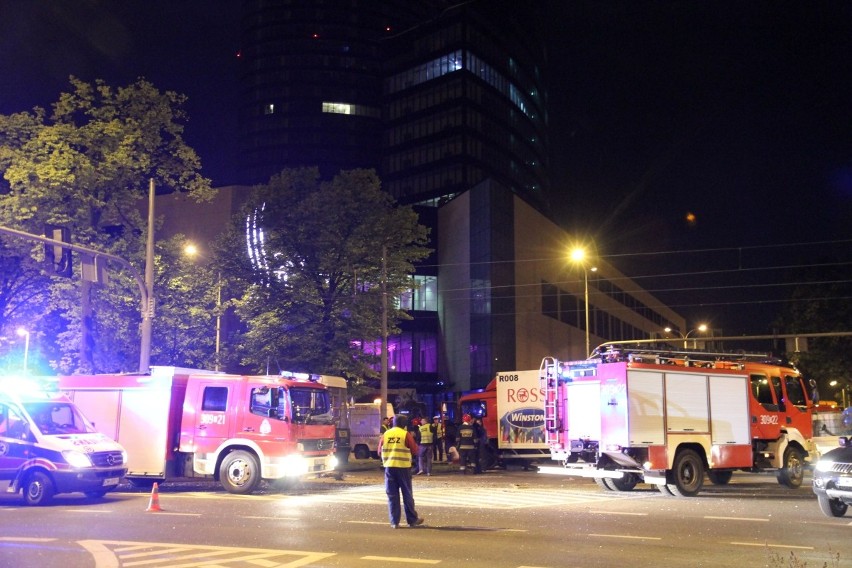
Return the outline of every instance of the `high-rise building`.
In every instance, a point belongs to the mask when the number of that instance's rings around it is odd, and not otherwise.
[[[565,259],[568,236],[547,217],[548,171],[548,134],[545,46],[536,26],[538,5],[496,0],[471,0],[455,3],[442,0],[244,0],[242,20],[240,158],[244,184],[261,183],[286,167],[317,166],[326,178],[343,169],[376,168],[385,189],[401,203],[417,205],[423,223],[431,226],[436,255],[417,271],[416,288],[399,300],[415,316],[389,344],[390,384],[427,393],[483,387],[497,371],[537,368],[543,356],[582,357],[586,331],[597,341],[650,337],[667,323],[683,326],[681,319],[604,262],[591,283],[590,323],[587,331],[578,298],[578,277]]]

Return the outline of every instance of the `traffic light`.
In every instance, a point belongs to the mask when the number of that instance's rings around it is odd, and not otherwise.
[[[46,243],[44,248],[45,260],[51,270],[57,275],[67,277],[72,277],[72,252],[70,248],[51,243]],[[45,225],[45,237],[57,241],[70,244],[70,231],[68,228],[51,225]]]

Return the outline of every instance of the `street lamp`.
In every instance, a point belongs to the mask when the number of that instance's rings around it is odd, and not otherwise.
[[[705,324],[700,324],[697,328],[690,330],[684,335],[670,327],[663,328],[666,333],[677,333],[683,340],[683,347],[688,349],[688,339],[690,335],[695,332],[705,333],[709,327]],[[697,348],[697,339],[693,337],[693,348]]]
[[[23,364],[23,368],[24,374],[28,374],[28,353],[29,347],[30,333],[27,329],[23,327],[19,327],[16,331],[17,335],[25,338],[25,344]]]
[[[582,267],[584,276],[584,301],[585,323],[585,356],[589,356],[590,350],[589,307],[588,272],[589,271],[595,272],[597,267],[588,267],[586,262],[587,254],[586,249],[577,247],[571,250],[570,257],[572,261]]]
[[[214,370],[219,371],[219,360],[221,337],[221,302],[222,296],[221,273],[217,272],[216,326],[215,331],[215,357]],[[189,242],[184,247],[184,253],[191,258],[201,254],[197,246],[193,243]]]

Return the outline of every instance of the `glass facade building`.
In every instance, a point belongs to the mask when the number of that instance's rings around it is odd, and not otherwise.
[[[283,168],[317,166],[326,178],[343,169],[376,168],[384,188],[401,203],[415,205],[423,223],[431,228],[435,254],[420,267],[411,291],[397,300],[414,318],[401,324],[402,334],[389,340],[390,388],[414,388],[424,394],[483,388],[498,371],[538,368],[542,356],[579,357],[583,339],[576,308],[576,282],[566,279],[560,259],[531,271],[521,258],[539,254],[537,240],[547,239],[553,259],[563,258],[558,228],[547,219],[548,169],[548,132],[545,51],[535,28],[535,5],[499,0],[477,0],[455,3],[439,0],[244,0],[242,17],[240,162],[245,184],[263,183]],[[596,339],[606,341],[620,303],[597,300],[593,319]],[[657,323],[630,315],[618,319],[649,337]],[[622,299],[633,294],[634,285],[621,282]],[[365,342],[364,349],[377,353],[381,342]],[[664,319],[679,322],[677,315],[665,310]]]

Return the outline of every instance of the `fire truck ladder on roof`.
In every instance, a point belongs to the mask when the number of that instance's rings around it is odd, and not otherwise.
[[[669,348],[630,346],[628,342],[610,342],[600,346],[593,351],[592,358],[599,358],[604,362],[615,362],[622,361],[691,367],[741,369],[746,362],[760,362],[788,366],[788,362],[765,353],[729,352],[713,352],[691,349],[673,349]]]
[[[559,362],[554,357],[545,357],[542,361],[539,374],[540,382],[540,386],[544,395],[545,403],[544,407],[545,433],[545,441],[550,446],[558,446],[560,442],[560,427],[558,415],[557,401],[559,370]]]

